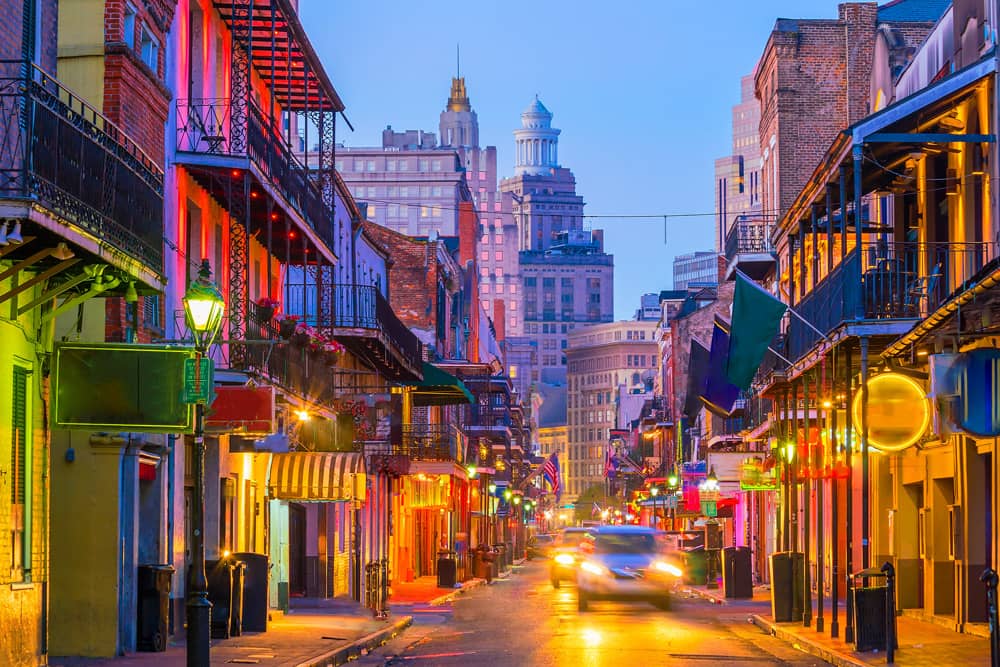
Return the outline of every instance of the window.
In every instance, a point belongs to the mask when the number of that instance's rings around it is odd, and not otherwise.
[[[489,310],[489,303],[491,303],[487,300],[482,300],[481,303],[483,310],[488,312]]]
[[[481,238],[481,245],[487,245],[489,242],[489,237],[487,234],[483,234]]]
[[[482,251],[481,252],[481,261],[485,262],[489,260],[489,252],[488,250],[484,250]]]
[[[375,170],[375,161],[373,160],[368,160],[366,163],[366,170],[369,172],[374,172]]]
[[[158,295],[149,296],[143,297],[143,324],[146,328],[162,330],[162,320],[160,310],[160,300]]]
[[[398,171],[402,172],[404,171],[408,171],[408,162],[402,159],[398,161]]]
[[[406,186],[401,186],[399,190],[399,195],[402,197],[409,197],[410,195],[410,191],[408,187]]]
[[[480,269],[480,273],[481,277],[485,278],[488,277],[489,273],[489,269],[486,267],[481,267]]]
[[[140,55],[141,59],[154,73],[158,73],[159,43],[155,36],[151,34],[144,25],[141,29],[140,46]]]
[[[353,171],[360,172],[364,170],[364,160],[355,159],[353,162]]]
[[[503,237],[502,233],[496,233],[494,236],[494,242],[497,244],[502,244],[503,242]]]
[[[510,292],[513,294],[517,293],[517,285],[515,284],[511,284],[510,287]]]
[[[426,198],[426,197],[430,197],[431,189],[430,191],[430,186],[422,186],[419,188],[420,194],[420,196]]]
[[[419,167],[418,171],[425,172],[430,171],[429,160],[425,159],[420,159],[418,163]]]
[[[123,25],[123,40],[130,49],[135,49],[136,19],[137,10],[130,4],[126,4]]]
[[[387,190],[389,198],[395,198],[399,196],[399,188],[396,186],[389,186]]]
[[[396,161],[394,160],[387,160],[386,165],[386,171],[388,171],[392,172],[396,171]]]
[[[494,205],[494,211],[496,212],[500,212],[501,210],[501,203],[499,202],[495,202]]]
[[[431,164],[432,171],[436,172],[440,172],[442,168],[442,162],[439,160],[433,160]],[[435,188],[436,190],[440,190],[440,188]]]
[[[420,217],[425,218],[430,217],[431,213],[431,207],[427,206],[420,206]]]
[[[499,295],[500,294],[504,293],[504,284],[501,283],[496,285],[496,291]]]
[[[11,524],[13,536],[11,568],[15,571],[15,579],[30,580],[31,560],[31,548],[26,539],[30,532],[31,514],[31,460],[29,444],[30,440],[28,431],[29,397],[28,386],[29,376],[27,368],[15,365],[13,369],[11,416],[12,421],[10,475],[8,481],[11,492]]]
[[[512,311],[516,311],[517,309],[517,303],[516,301],[512,301],[510,304],[510,310]]]
[[[498,261],[502,261],[503,259],[503,252],[502,250],[499,250],[495,251],[495,260]]]
[[[480,285],[480,289],[481,293],[486,294],[490,293],[489,292],[489,285],[488,283],[484,283]]]
[[[510,326],[512,327],[516,327],[517,325],[517,318],[515,317],[511,317],[510,320]]]
[[[487,180],[487,172],[485,171],[479,171],[479,176],[478,180],[483,181]]]
[[[392,217],[394,218],[399,217],[399,208],[400,208],[398,204],[388,204],[387,217]]]
[[[434,186],[432,189],[433,196],[436,197],[441,197],[442,195],[442,187],[440,186]]]

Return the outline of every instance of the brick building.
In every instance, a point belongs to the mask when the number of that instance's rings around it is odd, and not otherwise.
[[[949,3],[945,0],[896,0],[879,7],[874,2],[839,4],[837,19],[778,19],[767,41],[755,75],[755,94],[760,103],[759,149],[761,154],[761,204],[763,211],[778,218],[787,210],[838,133],[869,113],[869,92],[876,37],[880,28],[895,30],[899,38],[892,45],[892,50],[911,50],[921,43]]]

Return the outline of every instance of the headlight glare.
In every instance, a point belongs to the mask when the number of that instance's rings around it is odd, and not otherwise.
[[[590,573],[599,576],[603,576],[609,573],[606,567],[590,561],[586,561],[581,564],[581,568]]]
[[[657,561],[654,565],[655,569],[661,572],[667,573],[680,578],[683,574],[683,571],[676,566],[668,562],[662,561]]]
[[[574,559],[572,555],[564,553],[560,553],[555,556],[555,562],[561,565],[571,565],[574,563]]]

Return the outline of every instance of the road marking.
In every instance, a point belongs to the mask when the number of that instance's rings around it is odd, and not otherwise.
[[[416,656],[403,656],[402,659],[406,660],[433,659],[434,658],[459,657],[459,656],[475,654],[477,651],[461,651],[459,652],[455,652],[431,654]]]
[[[746,661],[767,662],[774,663],[775,657],[751,656],[717,655],[696,654],[674,653],[666,653],[668,657],[681,659],[692,660],[732,661]]]

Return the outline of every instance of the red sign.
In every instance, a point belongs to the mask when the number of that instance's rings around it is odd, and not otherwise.
[[[274,389],[270,386],[253,387],[237,386],[217,386],[213,389],[217,395],[206,417],[206,430],[218,432],[253,435],[268,435],[275,432],[274,400]]]

